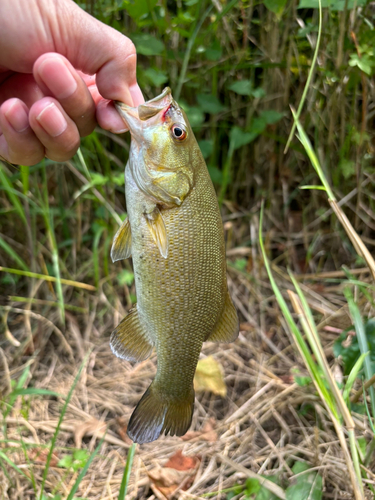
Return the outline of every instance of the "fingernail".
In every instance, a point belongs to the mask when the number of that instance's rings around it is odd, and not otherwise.
[[[40,125],[42,126],[46,133],[53,137],[56,137],[62,134],[66,129],[68,125],[64,117],[61,112],[54,103],[51,103],[42,110],[36,118]]]
[[[130,85],[129,89],[133,102],[133,106],[136,107],[139,105],[144,103],[145,101],[141,90],[138,84],[136,84],[131,86]]]
[[[16,101],[4,114],[10,124],[16,132],[20,133],[26,130],[29,126],[28,114],[27,113],[23,106],[19,105],[18,106]]]
[[[42,63],[39,69],[39,74],[45,84],[51,91],[57,99],[63,99],[72,95],[77,88],[77,82],[66,65],[58,58],[51,58]]]

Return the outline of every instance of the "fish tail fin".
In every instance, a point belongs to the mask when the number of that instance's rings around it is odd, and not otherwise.
[[[127,432],[133,442],[141,444],[153,441],[157,439],[163,434],[167,434],[181,436],[185,434],[190,426],[193,413],[195,393],[193,387],[188,395],[183,398],[172,400],[164,395],[153,382],[141,398],[130,419]]]

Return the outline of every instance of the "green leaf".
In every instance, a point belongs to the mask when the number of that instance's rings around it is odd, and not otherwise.
[[[163,42],[158,39],[152,35],[145,33],[136,33],[131,35],[132,40],[136,47],[138,53],[144,55],[148,56],[155,55],[159,55],[163,52],[165,48]]]
[[[278,497],[273,493],[269,490],[263,486],[262,485],[258,493],[255,497],[254,500],[279,500],[279,497]],[[279,481],[277,476],[267,476],[267,480],[268,480],[278,485],[279,485]]]
[[[204,121],[204,115],[201,109],[197,107],[190,107],[187,111],[187,116],[189,120],[189,122],[192,128],[197,127],[199,127]]]
[[[244,271],[245,270],[248,263],[247,259],[241,258],[240,259],[236,259],[233,265],[234,268],[240,271]]]
[[[205,56],[208,60],[213,61],[217,61],[221,59],[222,55],[222,49],[219,42],[215,41],[212,45],[205,50]]]
[[[112,180],[115,184],[119,186],[123,186],[125,182],[124,172],[120,172],[119,174],[115,175],[112,176]]]
[[[261,488],[261,486],[259,480],[255,478],[248,478],[245,483],[245,490],[247,495],[251,495],[255,493],[258,493]]]
[[[343,11],[344,9],[346,0],[321,0],[322,8],[328,8],[332,11]],[[298,9],[309,8],[307,9],[314,8],[319,9],[319,0],[300,0],[298,7]],[[357,7],[366,5],[366,0],[348,0],[347,5],[347,9],[353,9],[355,4]]]
[[[231,130],[229,135],[230,139],[230,147],[233,151],[251,142],[259,134],[255,134],[252,132],[247,132],[243,131],[240,127],[234,126]]]
[[[118,282],[120,286],[122,286],[126,284],[127,286],[131,286],[133,284],[134,280],[134,273],[126,269],[125,269],[121,271],[117,277]]]
[[[250,80],[244,79],[245,80],[240,80],[235,82],[230,85],[229,85],[228,89],[231,90],[240,95],[245,95],[249,96],[252,95],[252,85]]]
[[[81,462],[83,461],[85,463],[89,457],[90,456],[90,452],[88,450],[84,449],[76,449],[78,450],[74,450],[73,455],[74,460]]]
[[[220,170],[215,166],[208,166],[208,170],[212,181],[213,183],[221,185],[222,183],[223,175],[221,170]]]
[[[276,123],[281,119],[283,118],[284,114],[279,112],[275,110],[265,110],[260,113],[260,118],[262,118],[266,123],[268,125]]]
[[[198,142],[200,149],[204,158],[206,159],[212,154],[213,148],[213,142],[209,140],[202,140]]]
[[[276,14],[279,18],[280,17],[284,10],[287,2],[287,0],[264,0],[264,4],[267,8],[269,10]]]
[[[157,0],[135,0],[131,1],[127,0],[124,0],[124,7],[131,17],[136,20],[148,14],[153,10],[157,3]]]
[[[349,375],[361,355],[360,349],[357,336],[349,336],[349,343],[347,340],[349,331],[353,331],[354,327],[353,326],[343,332],[335,342],[333,348],[334,356],[337,357],[341,356],[344,370],[344,375]],[[375,319],[370,319],[365,324],[365,331],[368,345],[369,357],[373,373],[375,373]]]
[[[147,68],[147,69],[143,71],[143,76],[146,77],[147,82],[152,86],[156,86],[156,87],[160,86],[164,84],[168,81],[169,77],[168,76],[165,72],[151,68]]]
[[[72,455],[64,455],[59,461],[57,465],[59,467],[63,468],[70,469],[73,463],[73,459]]]
[[[288,487],[285,492],[287,500],[321,500],[322,496],[322,487],[323,485],[322,478],[317,472],[313,472],[301,474],[301,473],[309,470],[309,465],[304,462],[296,462],[292,469],[295,474],[300,474],[295,480],[295,484]]]
[[[219,100],[217,97],[211,94],[198,94],[197,96],[197,100],[199,104],[201,109],[205,112],[212,114],[215,114],[223,111],[227,109]]]

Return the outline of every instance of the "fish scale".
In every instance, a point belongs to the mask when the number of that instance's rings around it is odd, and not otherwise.
[[[145,359],[155,346],[157,354],[157,371],[154,380],[138,404],[129,422],[128,434],[136,442],[142,443],[155,440],[163,433],[182,436],[190,426],[194,402],[193,378],[203,342],[207,340],[219,342],[233,341],[238,336],[238,318],[227,289],[224,235],[217,198],[206,165],[185,114],[171,96],[170,90],[166,89],[162,95],[142,105],[142,112],[118,103],[117,108],[132,133],[131,151],[125,173],[128,219],[116,234],[112,250],[114,261],[132,255],[137,296],[137,305],[111,335],[111,348],[118,356],[133,361]],[[173,136],[174,127],[179,128],[179,136]]]

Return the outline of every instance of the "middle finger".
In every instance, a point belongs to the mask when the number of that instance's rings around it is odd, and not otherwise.
[[[91,133],[94,129],[96,125],[95,114],[95,105],[90,92],[81,77],[66,58],[58,54],[51,53],[41,55],[34,64],[33,73],[35,79],[45,94],[53,97],[57,99],[68,116],[73,120],[77,127],[81,136],[85,136]]]

